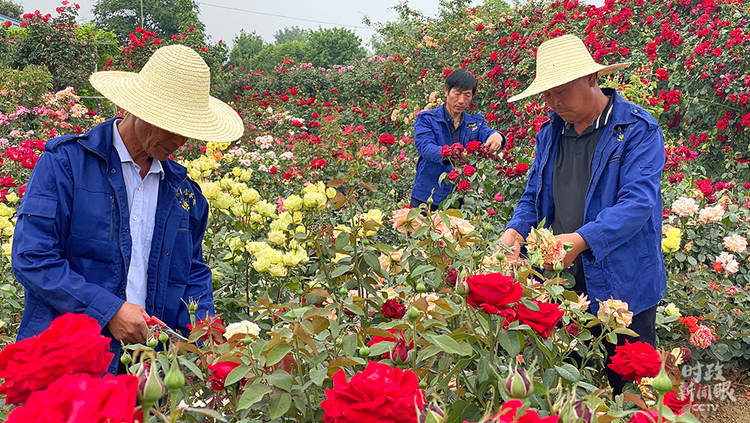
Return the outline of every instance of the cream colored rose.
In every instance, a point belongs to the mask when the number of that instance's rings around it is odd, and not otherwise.
[[[731,236],[725,237],[723,240],[723,244],[725,248],[734,253],[741,253],[745,251],[748,244],[747,239],[739,235],[736,234]]]
[[[260,333],[260,329],[258,325],[252,322],[244,320],[243,321],[235,323],[230,324],[226,326],[224,336],[226,339],[230,339],[234,336],[238,334],[249,335],[253,337],[257,338]]]
[[[628,304],[620,300],[610,299],[601,303],[597,316],[602,322],[607,322],[614,325],[616,327],[628,327],[632,322],[633,313],[628,310]]]
[[[673,202],[671,210],[675,213],[682,217],[691,216],[695,214],[698,210],[698,206],[694,199],[685,197],[681,197]]]

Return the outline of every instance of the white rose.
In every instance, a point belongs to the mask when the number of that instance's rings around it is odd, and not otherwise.
[[[226,326],[224,336],[226,339],[230,339],[237,334],[241,334],[250,335],[257,338],[261,330],[257,324],[244,320],[243,321]]]

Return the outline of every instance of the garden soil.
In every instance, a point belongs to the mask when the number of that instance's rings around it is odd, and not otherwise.
[[[750,384],[735,384],[735,394],[736,402],[728,401],[719,404],[719,409],[713,412],[704,414],[699,420],[703,423],[750,423]]]

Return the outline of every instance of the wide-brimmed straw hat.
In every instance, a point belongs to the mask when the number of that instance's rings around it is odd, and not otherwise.
[[[508,99],[508,102],[513,102],[548,90],[588,75],[595,73],[599,76],[607,75],[630,66],[631,62],[609,65],[601,65],[595,62],[582,41],[574,35],[566,35],[546,41],[541,44],[537,51],[536,77],[526,90]]]
[[[197,52],[186,46],[180,45],[159,47],[139,73],[116,71],[105,71],[92,74],[89,81],[100,93],[120,107],[147,122],[165,130],[191,138],[204,141],[227,142],[239,139],[244,131],[244,125],[238,113],[225,103],[209,95],[210,73],[209,68]]]

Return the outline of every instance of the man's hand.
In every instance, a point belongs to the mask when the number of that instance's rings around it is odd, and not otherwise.
[[[504,244],[511,248],[513,252],[505,252],[505,258],[508,263],[512,265],[516,264],[517,261],[520,255],[521,247],[521,243],[525,240],[516,230],[511,228],[506,230],[500,240]]]
[[[148,327],[145,319],[150,317],[140,305],[125,302],[122,306],[109,322],[107,326],[115,339],[128,343],[145,343],[148,332]]]
[[[499,133],[494,133],[489,137],[485,143],[488,149],[491,153],[495,153],[501,149],[503,145],[504,141],[504,137]]]
[[[571,250],[566,252],[566,255],[563,261],[563,268],[567,268],[571,266],[575,259],[584,251],[588,250],[589,247],[582,237],[577,232],[572,233],[562,234],[555,236],[565,243],[571,243],[573,246]],[[548,270],[552,270],[553,268],[551,264],[545,264],[544,267]]]

